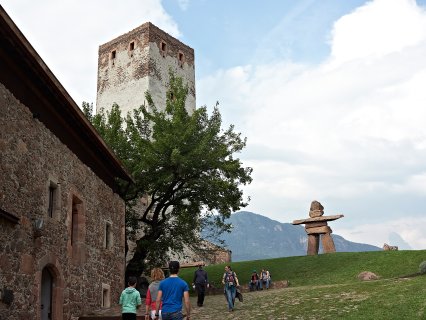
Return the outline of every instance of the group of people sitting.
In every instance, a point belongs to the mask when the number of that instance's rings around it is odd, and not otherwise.
[[[259,275],[256,270],[253,270],[249,284],[249,287],[250,291],[261,290],[263,290],[263,288],[268,289],[271,281],[271,277],[270,272],[266,269],[262,269]]]

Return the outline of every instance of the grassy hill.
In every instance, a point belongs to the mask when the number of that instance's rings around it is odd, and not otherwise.
[[[206,309],[193,311],[198,312],[196,319],[214,319],[220,315],[220,319],[384,319],[426,319],[426,276],[409,276],[418,272],[419,263],[426,260],[426,251],[382,251],[378,252],[339,253],[314,256],[294,257],[231,263],[241,283],[247,283],[253,269],[259,270],[264,267],[270,270],[273,280],[290,280],[290,288],[246,293],[244,304],[237,303],[235,312],[229,315],[225,312],[226,308],[223,297],[209,297]],[[224,266],[224,264],[205,267],[213,284],[219,287]],[[361,271],[370,271],[380,276],[380,280],[365,282],[358,281],[357,276]],[[181,270],[180,276],[191,284],[194,269]]]

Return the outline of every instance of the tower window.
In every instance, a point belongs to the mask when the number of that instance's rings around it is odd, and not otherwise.
[[[178,55],[178,63],[180,67],[183,67],[183,65],[185,58],[184,54],[181,52],[179,52]]]
[[[167,44],[163,41],[162,40],[160,47],[162,56],[165,57],[165,56],[167,52]]]
[[[111,60],[114,60],[116,57],[116,50],[113,50],[111,53]]]
[[[132,41],[129,46],[129,50],[132,51],[134,50],[135,46],[135,45],[134,41]]]
[[[105,239],[104,246],[106,249],[110,249],[112,246],[112,227],[111,223],[107,222],[106,221],[105,228]]]

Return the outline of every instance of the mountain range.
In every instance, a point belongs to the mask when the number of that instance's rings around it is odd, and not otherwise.
[[[230,219],[226,221],[233,226],[231,233],[224,233],[220,238],[225,241],[226,247],[232,251],[232,261],[242,261],[264,259],[291,256],[299,256],[306,255],[307,249],[307,235],[303,226],[286,223],[281,223],[258,214],[245,211],[241,211],[231,215]],[[377,251],[382,249],[373,245],[351,242],[336,234],[332,234],[337,252],[348,252]],[[322,249],[320,244],[320,254]]]

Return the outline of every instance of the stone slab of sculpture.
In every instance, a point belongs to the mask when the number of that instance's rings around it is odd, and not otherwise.
[[[312,202],[310,207],[309,216],[312,218],[322,216],[324,213],[324,208],[321,204],[321,203],[315,200],[313,201]]]

